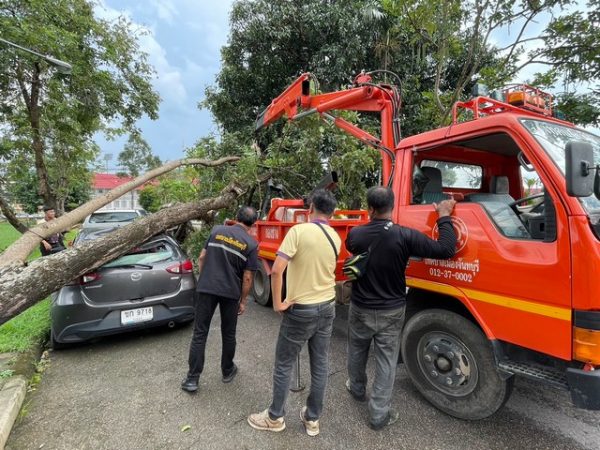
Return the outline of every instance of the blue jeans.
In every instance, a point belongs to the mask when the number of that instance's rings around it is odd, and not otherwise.
[[[400,346],[400,338],[405,312],[405,307],[389,310],[380,310],[360,308],[352,304],[350,308],[348,338],[348,371],[351,390],[357,395],[364,395],[366,391],[367,377],[366,368],[371,342],[373,342],[376,367],[371,396],[368,405],[370,420],[373,425],[378,425],[387,419],[390,407]]]
[[[307,420],[318,420],[322,411],[329,370],[328,354],[335,313],[334,301],[325,304],[313,305],[295,305],[284,313],[276,346],[275,363],[273,378],[273,398],[269,410],[269,414],[272,419],[283,417],[285,413],[285,405],[289,389],[291,374],[298,355],[306,342],[308,342],[311,374],[311,382],[310,393],[307,399],[307,410],[305,416]]]

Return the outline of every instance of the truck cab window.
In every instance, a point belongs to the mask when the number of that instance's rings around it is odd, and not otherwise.
[[[413,193],[412,204],[430,204],[448,198],[480,205],[499,233],[511,239],[539,240],[549,242],[556,239],[555,214],[550,196],[546,194],[543,184],[535,169],[526,158],[522,150],[507,133],[495,133],[490,135],[485,135],[423,151],[422,155],[416,152],[413,176]],[[523,161],[527,161],[526,168]]]

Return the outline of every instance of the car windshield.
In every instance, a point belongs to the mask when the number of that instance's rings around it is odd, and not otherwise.
[[[133,249],[125,255],[122,256],[104,265],[103,267],[118,267],[127,266],[146,265],[150,266],[155,263],[172,260],[176,257],[175,251],[171,245],[164,241],[154,241]]]
[[[128,211],[111,211],[109,212],[99,212],[93,213],[90,217],[89,223],[102,223],[125,222],[130,222],[139,217],[138,212]]]
[[[586,131],[547,121],[531,119],[522,119],[521,122],[525,127],[535,138],[554,162],[564,175],[565,173],[565,148],[567,143],[575,141],[583,142],[591,144],[594,152],[594,164],[600,164],[600,137],[594,135]],[[600,201],[594,195],[587,197],[581,197],[580,200],[588,213],[596,213],[600,212]]]

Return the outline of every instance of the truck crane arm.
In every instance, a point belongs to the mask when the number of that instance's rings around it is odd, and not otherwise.
[[[368,145],[377,149],[381,152],[382,160],[382,178],[391,186],[395,156],[394,149],[400,138],[399,123],[397,117],[400,104],[399,95],[393,86],[374,84],[369,74],[361,73],[355,80],[355,87],[345,90],[313,95],[310,91],[310,82],[312,77],[311,73],[305,73],[300,76],[259,115],[256,122],[256,131],[268,126],[285,115],[288,120],[296,120],[312,114],[318,114],[324,119]],[[351,123],[333,114],[334,110],[341,110],[371,112],[378,112],[380,116],[381,128],[380,138],[374,136]]]

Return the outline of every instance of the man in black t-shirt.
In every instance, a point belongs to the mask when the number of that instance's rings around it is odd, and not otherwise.
[[[42,256],[46,256],[57,253],[61,251],[65,250],[63,238],[63,233],[58,232],[49,236],[45,239],[41,241],[40,246],[40,251]],[[44,206],[44,221],[49,222],[56,218],[55,209],[50,206]]]
[[[221,367],[224,383],[231,383],[237,372],[237,367],[233,361],[236,345],[236,329],[238,315],[244,314],[248,294],[252,285],[253,273],[258,267],[258,246],[256,240],[247,233],[257,219],[256,209],[245,205],[237,213],[237,224],[230,226],[214,226],[204,248],[199,257],[200,276],[196,287],[194,331],[189,354],[189,371],[181,386],[186,392],[194,392],[198,390],[198,381],[204,365],[206,341],[214,312],[218,304],[220,309],[221,321],[222,347]]]
[[[447,259],[455,254],[456,237],[450,218],[455,204],[455,200],[446,200],[433,205],[438,214],[439,239],[435,241],[414,229],[394,225],[391,221],[394,199],[393,190],[383,187],[370,188],[367,194],[368,209],[371,220],[368,224],[353,228],[347,236],[346,245],[349,252],[356,254],[364,253],[381,233],[380,242],[371,249],[366,274],[353,282],[349,320],[348,343],[348,370],[349,378],[346,382],[346,388],[356,400],[366,401],[366,367],[370,345],[374,344],[376,368],[372,391],[368,406],[371,429],[378,430],[397,421],[399,414],[390,410],[390,405],[400,344],[400,337],[404,318],[406,298],[405,269],[410,256]]]

